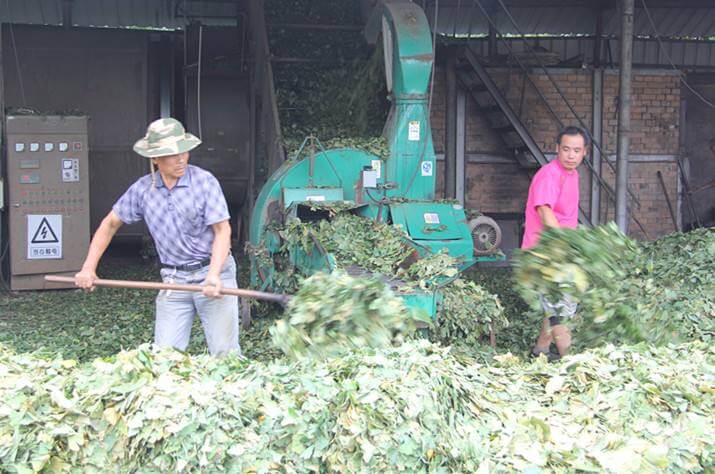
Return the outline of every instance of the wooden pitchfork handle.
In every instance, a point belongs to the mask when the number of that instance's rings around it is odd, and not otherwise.
[[[204,287],[200,285],[180,284],[138,281],[99,279],[93,281],[94,286],[118,288],[183,291],[202,292]],[[284,305],[291,299],[291,295],[272,293],[247,289],[229,288],[222,288],[220,294],[225,295],[229,295],[275,302]],[[75,278],[50,275],[46,275],[44,279],[49,282],[65,283],[74,284]]]

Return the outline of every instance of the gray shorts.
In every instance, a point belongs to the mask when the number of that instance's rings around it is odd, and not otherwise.
[[[578,305],[577,302],[573,301],[569,295],[564,295],[562,299],[554,303],[551,302],[543,296],[540,297],[542,308],[545,314],[545,317],[550,318],[554,317],[564,319],[571,319],[576,313]]]

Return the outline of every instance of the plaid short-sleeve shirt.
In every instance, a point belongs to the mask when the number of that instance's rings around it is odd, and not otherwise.
[[[165,186],[158,171],[156,173],[157,188],[153,189],[151,175],[144,176],[135,182],[113,206],[113,210],[123,223],[129,224],[144,220],[155,242],[161,262],[170,265],[181,265],[200,261],[210,257],[214,236],[211,225],[230,219],[227,203],[218,180],[209,172],[193,165],[189,165],[186,172],[171,190]]]

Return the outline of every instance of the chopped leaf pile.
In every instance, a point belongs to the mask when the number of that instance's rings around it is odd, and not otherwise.
[[[510,323],[504,315],[504,310],[497,296],[490,293],[474,282],[462,279],[458,279],[441,289],[443,297],[437,321],[431,334],[433,339],[446,345],[450,344],[469,347],[474,347],[485,343],[484,336],[498,329],[510,327]]]
[[[703,229],[685,234],[674,234],[658,241],[639,246],[622,234],[613,224],[592,229],[550,229],[542,235],[538,245],[519,254],[515,261],[515,276],[521,296],[537,311],[541,294],[554,301],[567,294],[579,301],[579,315],[571,322],[578,334],[576,340],[583,345],[594,345],[606,342],[634,342],[645,341],[656,344],[693,339],[712,340],[715,329],[715,232],[711,229]]]
[[[398,227],[378,222],[374,220],[342,212],[339,212],[334,218],[310,223],[305,223],[295,219],[289,221],[280,233],[287,247],[298,245],[306,251],[310,251],[314,244],[313,237],[318,240],[326,251],[334,255],[342,267],[357,265],[368,271],[390,276],[395,274],[399,265],[411,255],[413,250],[406,242],[406,233]]]
[[[296,219],[290,220],[279,232],[284,242],[283,253],[289,252],[291,247],[300,247],[308,253],[318,241],[324,251],[334,255],[339,268],[357,266],[369,272],[389,278],[398,278],[406,283],[401,291],[417,288],[427,291],[438,291],[443,295],[438,310],[438,317],[434,325],[433,338],[445,344],[458,344],[471,345],[485,342],[484,337],[494,330],[506,327],[508,323],[498,299],[475,283],[457,278],[457,260],[443,252],[430,255],[413,263],[410,259],[415,251],[407,242],[405,233],[401,228],[351,214],[338,209],[332,218],[315,222],[302,222]],[[298,270],[281,265],[286,274],[294,275]],[[448,283],[436,285],[439,279],[448,279]],[[286,263],[289,259],[284,256],[277,259]],[[294,292],[295,288],[283,288],[288,292]]]
[[[703,472],[715,463],[715,426],[712,422],[715,399],[715,348],[702,342],[651,349],[645,346],[608,346],[568,357],[560,364],[548,364],[543,360],[526,363],[511,354],[497,356],[487,364],[419,339],[394,347],[350,351],[337,358],[303,358],[295,362],[250,363],[238,358],[218,359],[150,349],[146,346],[79,366],[73,361],[15,354],[0,347],[0,469],[6,472],[50,471],[106,471],[108,466],[116,472],[399,472],[497,472],[510,471]]]
[[[306,279],[288,305],[286,318],[278,321],[271,330],[274,344],[290,357],[297,358],[308,356],[320,358],[334,357],[352,349],[365,347],[380,348],[401,342],[415,330],[415,319],[419,316],[408,310],[401,299],[395,296],[385,284],[376,279],[354,278],[341,271],[335,271],[330,274],[318,273]]]

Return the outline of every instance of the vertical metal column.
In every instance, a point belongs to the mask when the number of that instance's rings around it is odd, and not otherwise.
[[[603,41],[603,6],[600,4],[596,6],[594,13],[596,20],[595,26],[595,30],[593,54],[593,63],[595,68],[600,68],[602,64],[601,57],[602,59]]]
[[[0,21],[0,193],[5,193],[4,172],[3,166],[5,153],[4,151],[6,142],[5,135],[5,100],[4,77],[3,48],[3,23]],[[4,230],[4,222],[5,214],[4,209],[0,206],[0,282],[5,282],[4,263],[5,248],[8,244],[5,239]],[[0,195],[0,201],[4,202],[4,195]]]
[[[63,0],[62,7],[62,22],[63,28],[67,30],[71,29],[73,25],[72,15],[73,3],[72,5],[73,0]]]
[[[497,36],[497,32],[495,27],[489,21],[488,34],[488,55],[491,60],[496,57],[498,51]]]
[[[675,158],[676,164],[677,185],[676,204],[676,209],[678,226],[678,230],[682,231],[684,226],[683,200],[685,191],[683,175],[680,169],[680,164],[687,156],[687,148],[686,144],[687,130],[687,99],[681,92],[678,131],[678,140],[679,146],[678,153]]]
[[[160,118],[166,118],[171,117],[171,101],[173,69],[173,47],[171,39],[168,35],[162,34],[159,42],[161,58],[158,59],[160,69],[159,74],[160,113]]]
[[[630,113],[631,97],[631,89],[634,13],[634,0],[621,0],[621,30],[620,79],[618,132],[617,146],[618,150],[616,172],[616,204],[615,213],[616,223],[622,232],[627,233],[629,221],[627,199],[629,147],[631,127]]]
[[[450,49],[447,56],[446,67],[446,102],[445,125],[445,160],[444,197],[448,199],[454,199],[456,188],[456,170],[457,122],[457,89],[456,66],[456,56],[453,50]]]
[[[456,141],[456,199],[463,205],[465,204],[466,174],[467,172],[466,161],[466,93],[463,89],[458,88],[457,103],[457,113],[456,124],[457,128]]]
[[[598,143],[602,143],[602,123],[603,101],[603,74],[604,72],[602,68],[596,68],[593,72],[593,84],[592,105],[593,115],[592,136]],[[591,223],[595,226],[600,223],[601,189],[599,178],[601,175],[601,150],[593,145],[592,150],[592,170],[591,189],[590,212]]]

